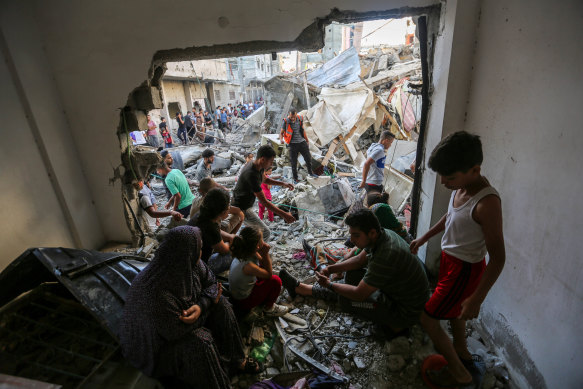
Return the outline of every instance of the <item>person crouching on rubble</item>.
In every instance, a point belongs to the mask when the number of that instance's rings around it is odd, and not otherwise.
[[[378,324],[390,336],[395,336],[418,322],[429,295],[429,284],[424,268],[418,257],[410,252],[408,244],[393,231],[382,229],[376,216],[369,209],[363,209],[353,213],[344,220],[349,227],[350,238],[357,248],[364,249],[358,255],[336,264],[326,267],[321,273],[317,272],[318,284],[310,285],[300,283],[284,269],[279,274],[283,284],[291,297],[300,294],[334,301],[338,299],[342,307]],[[343,282],[333,282],[328,278],[332,273],[346,272]]]
[[[156,204],[155,198],[150,188],[149,183],[144,183],[143,179],[134,183],[134,188],[140,192],[138,192],[139,210],[138,214],[141,215],[148,229],[149,229],[149,221],[145,217],[144,213],[155,219],[156,226],[160,226],[160,222],[158,218],[163,217],[172,216],[176,221],[180,221],[183,217],[180,213],[173,210],[163,211],[165,210],[159,211]]]
[[[391,230],[395,232],[409,244],[412,241],[411,237],[402,223],[398,221],[398,220],[394,214],[392,209],[388,203],[389,199],[389,194],[386,192],[381,193],[375,191],[368,193],[367,200],[367,204],[369,208],[375,215],[378,219],[382,228]]]
[[[265,241],[269,240],[270,234],[269,228],[257,215],[253,210],[253,206],[256,198],[265,205],[265,207],[284,219],[286,223],[291,223],[296,220],[291,214],[280,209],[267,200],[264,193],[261,188],[261,183],[264,182],[269,185],[284,186],[293,191],[294,186],[291,184],[264,177],[264,170],[272,166],[276,154],[274,149],[268,145],[263,145],[258,149],[256,159],[242,168],[239,178],[233,192],[234,200],[232,204],[243,211],[245,218],[245,222],[247,226],[255,226],[261,229]]]
[[[166,388],[181,388],[185,387],[211,389],[231,388],[229,375],[240,373],[257,374],[261,369],[260,365],[251,358],[245,358],[241,334],[231,305],[221,292],[221,286],[204,262],[200,261],[201,241],[199,228],[182,226],[170,230],[167,236],[158,249],[152,261],[133,280],[126,297],[119,333],[120,344],[123,355],[129,363],[149,376],[159,379]]]
[[[230,268],[232,260],[229,244],[233,241],[234,235],[221,231],[220,226],[221,221],[228,216],[230,207],[230,198],[228,193],[224,189],[218,188],[213,188],[205,195],[199,212],[190,220],[188,224],[200,228],[203,242],[201,260],[206,263],[215,275],[222,273]]]
[[[372,143],[365,154],[367,158],[363,166],[362,179],[359,189],[365,188],[366,192],[368,193],[372,191],[382,192],[383,190],[382,185],[384,177],[384,170],[387,150],[389,149],[395,137],[388,129],[382,132],[378,143]]]
[[[436,371],[428,369],[427,376],[437,386],[451,387],[468,385],[473,382],[477,387],[484,375],[479,366],[482,362],[468,351],[466,340],[466,320],[477,318],[482,303],[503,269],[505,262],[505,250],[502,221],[501,197],[481,173],[481,165],[483,161],[482,145],[479,137],[461,130],[442,139],[432,152],[428,162],[429,167],[440,175],[441,183],[452,192],[447,213],[421,237],[413,241],[410,246],[411,252],[416,253],[420,247],[432,237],[444,231],[441,241],[442,251],[437,285],[422,314],[421,324],[432,340],[436,348],[448,362],[447,368]],[[440,320],[449,320],[452,329],[453,343],[440,325]],[[489,253],[489,261],[486,266],[485,254]]]
[[[205,196],[211,189],[216,188],[227,189],[210,178],[207,177],[202,179],[199,184],[198,191],[200,196],[194,199],[191,207],[190,218],[191,219],[199,212]],[[221,221],[221,230],[231,234],[236,234],[244,221],[244,213],[238,208],[230,205],[228,217]]]
[[[235,306],[246,312],[257,306],[264,305],[263,312],[270,316],[282,316],[289,311],[287,307],[275,303],[281,291],[282,283],[280,278],[273,274],[271,258],[269,254],[270,246],[263,242],[261,231],[254,227],[245,227],[238,236],[234,237],[230,248],[234,258],[230,268],[229,277],[229,285]]]

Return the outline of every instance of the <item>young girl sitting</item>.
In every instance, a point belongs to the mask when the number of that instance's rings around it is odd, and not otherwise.
[[[256,306],[263,304],[265,314],[272,316],[282,316],[289,311],[287,307],[275,303],[280,293],[282,285],[281,279],[272,273],[272,262],[269,254],[270,246],[262,241],[262,231],[252,227],[246,227],[241,230],[240,234],[234,237],[230,248],[234,258],[230,268],[229,277],[229,284],[234,303],[237,307],[245,311],[249,311]]]

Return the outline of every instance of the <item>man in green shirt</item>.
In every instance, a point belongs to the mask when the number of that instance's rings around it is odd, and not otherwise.
[[[158,166],[157,170],[158,174],[165,178],[165,183],[172,196],[170,198],[164,208],[168,209],[172,206],[172,210],[177,211],[182,214],[182,216],[186,218],[189,216],[194,196],[191,191],[187,180],[184,174],[178,169],[171,169],[163,160]]]
[[[344,221],[349,226],[350,238],[357,248],[365,249],[359,254],[342,262],[326,267],[321,273],[316,272],[319,283],[314,285],[301,284],[284,269],[279,274],[283,284],[292,297],[296,294],[307,295],[329,300],[338,299],[342,307],[375,322],[396,333],[418,323],[423,307],[429,296],[429,285],[423,265],[417,256],[411,253],[407,243],[393,231],[382,229],[376,216],[369,210],[364,209],[351,214]],[[345,273],[344,282],[331,282],[329,276],[334,273]]]

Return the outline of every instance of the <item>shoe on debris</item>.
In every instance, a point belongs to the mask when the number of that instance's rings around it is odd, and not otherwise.
[[[292,299],[296,297],[295,287],[299,286],[300,282],[289,273],[286,269],[282,269],[279,273],[279,276],[282,281],[282,284],[284,288],[285,288]]]
[[[288,307],[274,303],[272,308],[268,310],[264,310],[264,313],[269,316],[276,316],[276,317],[285,315],[289,310],[289,307]]]

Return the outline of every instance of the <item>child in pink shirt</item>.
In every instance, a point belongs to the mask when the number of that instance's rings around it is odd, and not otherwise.
[[[272,197],[270,189],[271,186],[267,184],[265,182],[261,184],[261,188],[267,200],[272,200]],[[265,210],[265,206],[260,202],[259,203],[259,216],[262,221],[263,219]],[[269,210],[268,211],[268,220],[271,222],[275,221],[274,220],[274,215],[273,211]],[[272,172],[272,168],[269,168],[265,170],[265,176],[268,177]]]

